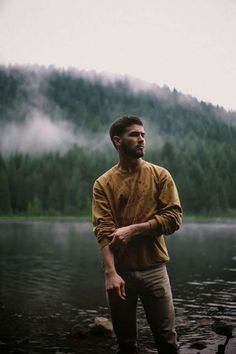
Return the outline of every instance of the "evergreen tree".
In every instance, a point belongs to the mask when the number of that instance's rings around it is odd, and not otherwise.
[[[0,156],[0,214],[7,215],[5,214],[10,214],[12,210],[11,208],[11,204],[9,187],[8,178],[7,176],[5,164],[3,159],[1,155]]]
[[[43,212],[40,200],[39,200],[38,196],[35,196],[32,203],[30,202],[29,202],[27,210],[27,214],[30,216],[40,216],[44,213]]]

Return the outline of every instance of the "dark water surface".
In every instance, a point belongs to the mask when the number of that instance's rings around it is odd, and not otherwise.
[[[113,353],[108,347],[115,341],[103,344],[94,339],[77,341],[70,338],[70,330],[78,320],[100,316],[108,316],[104,287],[104,282],[98,247],[89,223],[61,222],[0,222],[0,229],[0,353],[13,353],[16,347],[33,353]],[[199,353],[199,350],[190,348],[191,343],[199,341],[204,342],[207,347],[201,353],[217,353],[218,345],[224,343],[225,337],[214,333],[210,327],[216,319],[236,326],[236,223],[186,223],[179,232],[166,238],[171,259],[168,265],[177,317],[177,326],[181,347],[181,354]],[[138,307],[142,353],[155,353],[153,341],[141,307]],[[232,338],[226,348],[225,354],[236,354],[236,339]]]

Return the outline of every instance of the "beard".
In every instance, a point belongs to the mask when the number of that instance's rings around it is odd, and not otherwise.
[[[123,153],[127,155],[128,157],[137,158],[137,159],[143,157],[144,155],[144,149],[138,149],[138,146],[131,148],[127,143],[123,141],[121,146],[122,148]]]

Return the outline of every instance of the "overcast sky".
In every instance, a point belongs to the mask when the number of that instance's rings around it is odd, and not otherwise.
[[[221,105],[228,109],[236,110],[236,0],[0,0],[0,64],[25,64],[34,63],[46,65],[52,64],[59,67],[75,67],[79,69],[91,70],[132,76],[161,86],[166,85],[184,93],[193,95],[199,99]]]

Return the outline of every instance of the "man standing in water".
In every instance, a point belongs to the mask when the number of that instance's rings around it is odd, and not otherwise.
[[[124,116],[114,121],[110,128],[110,136],[119,156],[119,162],[95,181],[93,192],[93,226],[95,234],[100,245],[105,274],[106,286],[113,325],[117,340],[119,354],[137,353],[137,334],[136,315],[137,299],[140,298],[146,314],[147,319],[154,337],[159,354],[167,354],[178,353],[178,346],[176,337],[174,311],[171,290],[165,264],[169,259],[164,236],[172,233],[178,229],[182,221],[182,212],[177,191],[173,179],[167,170],[143,160],[145,144],[145,133],[142,121],[137,116]]]

